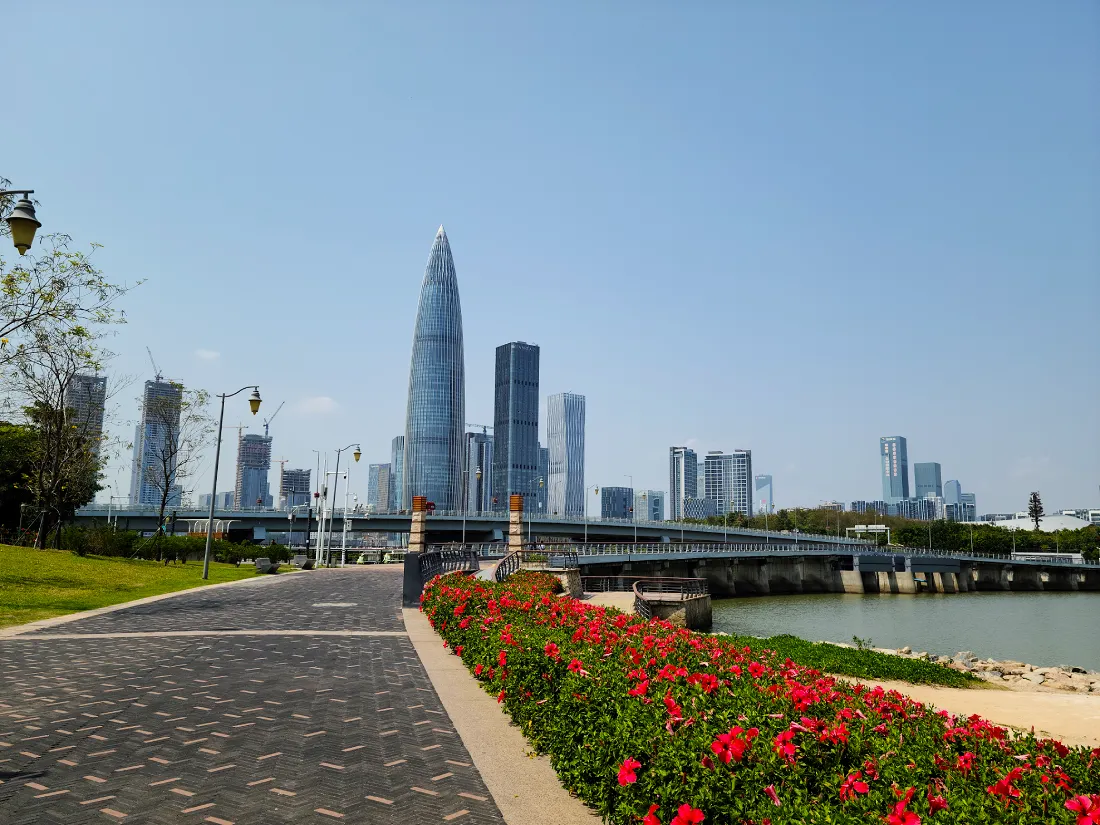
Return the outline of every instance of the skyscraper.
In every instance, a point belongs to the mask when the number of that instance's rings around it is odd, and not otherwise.
[[[539,454],[538,469],[536,483],[538,485],[537,479],[542,479],[542,484],[538,486],[537,492],[538,508],[540,513],[549,513],[548,505],[549,503],[548,494],[549,466],[549,449],[539,445]]]
[[[547,430],[549,457],[548,506],[550,512],[566,516],[581,516],[584,512],[585,487],[584,476],[585,436],[585,396],[568,392],[550,395],[547,400]]]
[[[956,505],[960,503],[962,492],[961,484],[958,480],[952,479],[944,483],[943,488],[943,495],[946,505]],[[919,481],[918,483],[918,492],[919,490]]]
[[[752,516],[753,495],[752,488],[751,450],[735,450],[731,453],[725,454],[720,451],[709,451],[705,458],[705,497],[715,502],[717,515],[741,511],[747,518]]]
[[[130,504],[156,506],[160,504],[162,492],[168,486],[168,506],[179,506],[183,494],[176,482],[176,460],[179,447],[179,431],[183,386],[170,381],[154,380],[144,383],[141,422],[136,426],[133,453],[130,495]]]
[[[536,505],[539,456],[538,427],[539,405],[539,346],[520,342],[513,342],[496,347],[495,374],[493,472],[493,498],[497,501],[495,509],[507,509],[509,494],[521,494],[530,499],[525,503],[529,509]]]
[[[464,359],[461,309],[456,273],[447,236],[441,225],[435,238],[426,267],[414,331],[409,384],[401,501],[406,508],[414,496],[424,496],[440,510],[456,510],[460,502],[463,466],[464,400]]]
[[[656,490],[636,490],[634,496],[634,521],[664,521],[665,492]]]
[[[106,394],[106,377],[77,374],[73,376],[65,388],[64,399],[65,408],[69,411],[68,425],[77,427],[79,433],[86,438],[94,453],[98,455],[102,438],[104,422]]]
[[[930,494],[939,497],[943,496],[942,473],[941,464],[933,462],[914,463],[914,482],[917,498],[924,498]]]
[[[268,507],[272,505],[269,487],[269,477],[272,437],[255,434],[247,434],[239,438],[238,446],[234,510],[249,510]]]
[[[483,431],[482,433],[466,432],[466,451],[465,464],[467,469],[464,495],[466,513],[478,513],[492,510],[492,490],[493,468],[494,436]]]
[[[391,509],[397,511],[404,509],[402,496],[403,490],[404,449],[405,437],[400,435],[393,438],[391,443],[390,504]]]
[[[288,508],[308,505],[310,501],[310,485],[311,471],[307,469],[287,469],[283,468],[280,475],[280,498],[281,506]]]
[[[762,475],[754,476],[755,497],[754,501],[758,512],[771,513],[774,509],[774,502],[772,480],[772,475]]]
[[[601,507],[601,519],[633,520],[634,490],[629,487],[605,487],[600,489]]]
[[[381,513],[388,512],[390,508],[389,494],[390,488],[391,465],[387,463],[369,464],[368,474],[367,505],[371,513]]]
[[[905,438],[900,436],[880,437],[880,457],[882,473],[883,500],[890,504],[895,504],[910,497],[909,488],[907,449],[907,443]]]
[[[670,486],[669,515],[670,520],[678,520],[685,517],[684,504],[684,499],[697,497],[698,464],[696,452],[686,447],[670,447],[669,458]]]

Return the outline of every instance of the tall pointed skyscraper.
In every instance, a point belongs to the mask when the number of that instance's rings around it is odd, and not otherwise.
[[[404,457],[402,504],[411,508],[412,496],[424,496],[440,510],[454,510],[460,507],[463,467],[464,399],[464,359],[461,310],[456,273],[447,236],[441,225],[430,252],[423,282],[413,339],[409,386]]]

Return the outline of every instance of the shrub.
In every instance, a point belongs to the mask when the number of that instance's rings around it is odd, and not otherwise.
[[[722,637],[700,634],[554,595],[549,576],[525,573],[501,585],[452,575],[433,580],[425,590],[421,607],[444,640],[503,705],[538,750],[547,754],[564,785],[612,822],[648,825],[826,823],[886,822],[890,825],[969,822],[996,823],[1078,823],[1100,800],[1100,749],[1090,752],[1024,733],[1016,736],[975,716],[965,719],[932,710],[896,692],[844,684],[771,651],[755,650]]]

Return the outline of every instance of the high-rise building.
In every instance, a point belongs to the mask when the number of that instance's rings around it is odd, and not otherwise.
[[[942,473],[941,464],[934,462],[924,462],[914,464],[914,475],[915,497],[924,498],[931,494],[938,497],[943,497]]]
[[[756,508],[759,512],[770,513],[774,512],[773,482],[771,475],[755,475],[754,480],[755,496],[754,500]]]
[[[601,505],[601,519],[633,520],[634,489],[629,487],[605,487],[600,489]]]
[[[98,455],[101,444],[104,425],[106,394],[106,377],[78,374],[73,376],[65,388],[64,399],[65,408],[69,411],[68,425],[75,426],[91,446],[94,453]]]
[[[537,500],[540,513],[549,513],[548,505],[549,501],[548,483],[549,477],[549,449],[540,445],[539,450],[538,470],[537,477],[542,482],[538,487],[537,496]]]
[[[717,509],[714,501],[707,498],[689,498],[685,499],[683,503],[684,509],[684,518],[693,519],[705,519],[709,517],[717,515]]]
[[[957,480],[952,479],[944,483],[943,488],[943,496],[945,500],[945,504],[960,504],[962,492],[961,483]]]
[[[391,483],[391,465],[387,463],[369,464],[368,471],[367,506],[370,513],[384,513],[390,510],[389,494]]]
[[[226,491],[217,493],[215,500],[215,510],[220,512],[233,510],[234,496],[234,491]],[[198,495],[198,505],[201,510],[208,510],[210,504],[211,494],[207,493]]]
[[[538,428],[539,406],[539,347],[525,342],[512,342],[497,347],[495,366],[493,497],[499,510],[507,509],[509,494],[521,494],[529,498],[528,507],[536,504],[539,455]]]
[[[183,495],[176,480],[180,420],[183,386],[170,381],[155,380],[144,383],[141,420],[135,430],[130,495],[130,504],[156,506],[160,504],[163,490],[168,487],[168,506],[179,506]]]
[[[670,474],[669,499],[669,519],[678,520],[686,516],[683,507],[683,503],[685,499],[697,497],[698,466],[696,452],[686,447],[673,447],[669,451],[669,470]]]
[[[751,517],[753,512],[751,450],[735,450],[728,454],[717,451],[709,451],[704,460],[705,470],[705,497],[715,502],[717,516],[739,511],[747,517]]]
[[[484,431],[480,433],[466,432],[466,451],[465,464],[467,469],[464,496],[466,513],[478,513],[492,510],[493,453],[495,437]]]
[[[281,506],[287,509],[298,506],[307,506],[310,502],[310,489],[311,471],[307,469],[289,469],[282,468],[280,475],[280,491],[279,495]]]
[[[269,477],[272,437],[255,434],[239,436],[237,461],[234,510],[249,510],[260,509],[273,506],[269,488]]]
[[[400,511],[405,508],[402,500],[403,489],[404,450],[405,438],[402,434],[393,438],[391,443],[390,504],[391,510]]]
[[[401,501],[406,508],[414,496],[424,496],[440,510],[455,510],[460,504],[463,467],[463,436],[465,428],[463,339],[461,309],[456,273],[447,235],[440,225],[431,250],[425,272],[414,331],[409,383]]]
[[[636,490],[634,497],[634,521],[663,521],[665,508],[665,491],[653,490]]]
[[[884,515],[888,515],[888,505],[883,501],[878,500],[874,501],[857,500],[850,503],[850,511],[856,513],[862,514],[870,512]]]
[[[880,456],[882,477],[883,499],[889,504],[894,504],[910,497],[907,452],[907,443],[905,438],[900,436],[880,437]]]
[[[567,516],[583,516],[585,499],[584,465],[585,447],[585,396],[568,392],[550,395],[547,400],[547,430],[549,457],[548,498],[549,512]]]
[[[960,493],[960,503],[962,519],[961,520],[969,522],[975,521],[977,517],[976,500],[976,493]]]

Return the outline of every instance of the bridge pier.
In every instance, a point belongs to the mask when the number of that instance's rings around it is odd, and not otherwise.
[[[754,596],[767,595],[771,593],[768,568],[768,561],[764,559],[736,559],[725,565],[728,576],[728,584],[726,591],[735,596]]]
[[[866,592],[864,581],[864,575],[857,570],[840,570],[839,573],[840,578],[841,592],[848,594],[864,594]]]
[[[1079,588],[1079,572],[1061,567],[1051,567],[1043,570],[1047,575],[1047,579],[1044,585],[1044,590],[1051,591],[1077,591]]]
[[[523,525],[524,497],[520,494],[512,494],[509,498],[509,515],[507,548],[508,552],[522,550],[524,545]]]
[[[804,593],[829,593],[844,592],[839,569],[839,563],[835,557],[821,557],[807,556],[802,559],[802,587]]]
[[[973,569],[970,564],[961,563],[959,572],[956,577],[957,588],[958,592],[969,592],[974,589],[973,584]]]
[[[878,588],[876,592],[896,594],[917,594],[916,581],[911,571],[894,572],[876,572]]]
[[[1089,591],[1093,592],[1100,591],[1100,569],[1093,568],[1082,571],[1076,575],[1080,576],[1078,583],[1078,589],[1084,591]]]
[[[1006,591],[1010,589],[1007,573],[1007,566],[1003,564],[985,564],[979,563],[975,565],[976,573],[974,589],[978,591]]]
[[[801,560],[797,558],[793,559],[782,559],[773,557],[769,559],[766,565],[769,593],[774,594],[802,594],[803,590],[803,574]]]
[[[1040,591],[1044,589],[1041,577],[1041,569],[1035,565],[1026,567],[1018,565],[1006,565],[1006,575],[1010,576],[1010,590],[1015,591]]]

